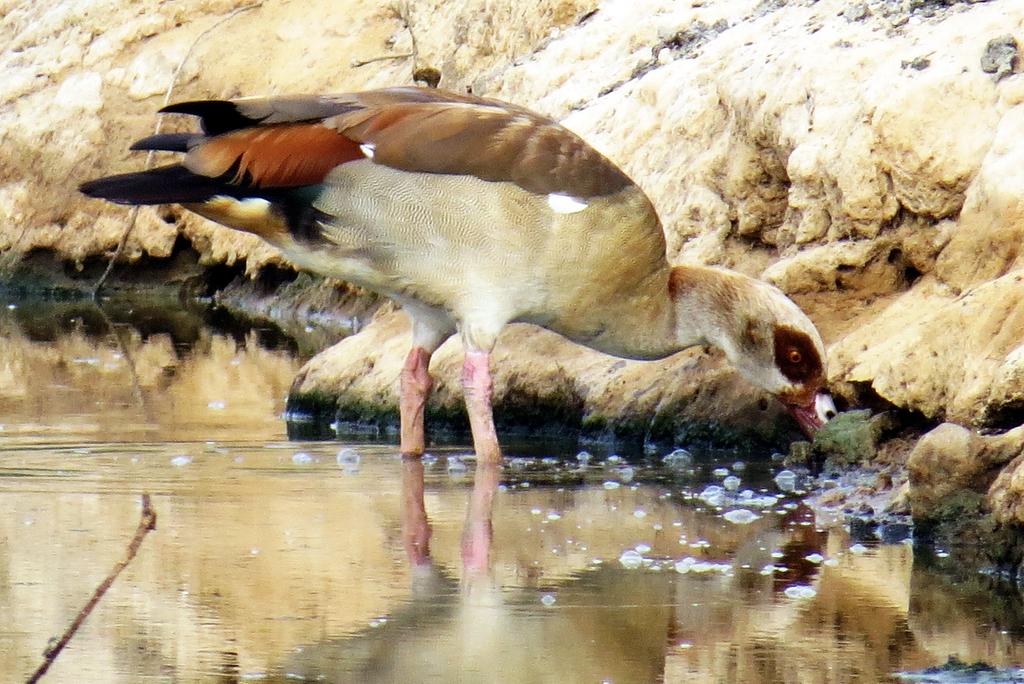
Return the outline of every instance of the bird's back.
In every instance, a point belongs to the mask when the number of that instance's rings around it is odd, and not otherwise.
[[[136,149],[168,149],[187,153],[182,165],[93,181],[82,187],[85,193],[127,203],[179,202],[222,224],[261,235],[303,268],[350,280],[393,297],[414,298],[462,317],[489,306],[489,314],[544,323],[577,314],[590,304],[629,290],[631,284],[666,268],[664,237],[653,208],[641,190],[612,163],[567,129],[528,110],[495,101],[419,88],[396,88],[333,96],[309,96],[182,103],[166,110],[200,116],[204,133],[163,135],[141,141]]]

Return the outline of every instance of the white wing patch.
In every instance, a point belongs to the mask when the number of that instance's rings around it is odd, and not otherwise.
[[[211,198],[210,202],[219,203],[219,205],[241,220],[256,220],[265,218],[270,209],[270,202],[265,199],[256,197],[239,199],[223,195],[218,195]]]
[[[562,214],[569,214],[576,213],[585,209],[588,207],[588,203],[582,200],[563,193],[550,193],[547,197],[549,206],[554,212]]]
[[[360,144],[360,150],[367,158],[372,160],[374,158],[375,150],[375,145],[370,143]]]

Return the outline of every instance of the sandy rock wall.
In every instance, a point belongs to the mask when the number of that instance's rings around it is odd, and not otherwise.
[[[70,0],[50,6],[0,1],[2,52],[0,95],[0,248],[8,262],[31,250],[51,250],[73,263],[111,251],[124,227],[125,211],[80,199],[73,190],[81,178],[138,167],[141,159],[124,151],[131,140],[149,134],[168,85],[174,80],[174,99],[276,92],[332,91],[408,83],[414,66],[436,67],[445,87],[509,99],[559,118],[621,165],[648,191],[664,218],[671,258],[724,264],[775,282],[806,307],[828,341],[830,381],[848,401],[909,410],[931,422],[949,420],[974,428],[1009,429],[1024,420],[1024,81],[1014,43],[1024,44],[1024,5],[1014,0],[981,3],[710,0],[546,0],[542,2],[409,0],[395,5],[362,0],[293,2],[270,0],[246,12],[241,3],[211,0],[121,2]],[[570,361],[564,388],[573,406],[594,421],[648,420],[688,405],[704,417],[720,415],[723,402],[739,400],[734,378],[695,352],[665,364],[619,365],[615,360],[593,359],[546,335],[515,332],[509,335],[510,369],[498,382],[514,394],[543,385],[553,348]],[[373,347],[373,373],[365,372],[366,341],[404,334],[399,315],[390,314],[310,365],[295,388],[302,393],[338,394],[361,401],[393,401],[403,343]],[[173,209],[143,209],[126,258],[167,257],[183,235],[205,264],[244,262],[250,273],[281,260],[269,247]],[[439,362],[439,407],[457,406],[455,363]],[[747,422],[765,421],[756,394],[741,400]],[[352,66],[357,61],[413,52],[416,56]],[[660,383],[691,388],[667,397]],[[678,378],[704,372],[704,383]]]

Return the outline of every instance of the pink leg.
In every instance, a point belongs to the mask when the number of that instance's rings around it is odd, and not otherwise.
[[[490,352],[467,350],[464,356],[462,380],[465,401],[471,428],[476,455],[479,463],[497,463],[502,460],[494,423],[491,403],[492,399],[493,385],[489,366]]]
[[[484,574],[489,569],[493,535],[492,519],[493,501],[500,480],[500,466],[496,463],[479,463],[476,470],[473,489],[470,498],[462,539],[462,555],[464,567],[468,574]]]
[[[415,346],[409,352],[401,373],[400,392],[401,453],[406,456],[421,456],[425,449],[424,418],[425,405],[433,382],[428,370],[431,353],[421,347]]]

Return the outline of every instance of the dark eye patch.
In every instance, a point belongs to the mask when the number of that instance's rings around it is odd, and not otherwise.
[[[823,364],[819,353],[810,337],[805,333],[787,326],[776,326],[774,332],[774,340],[775,362],[780,371],[786,378],[795,383],[805,383],[810,380],[821,377],[823,373]]]

